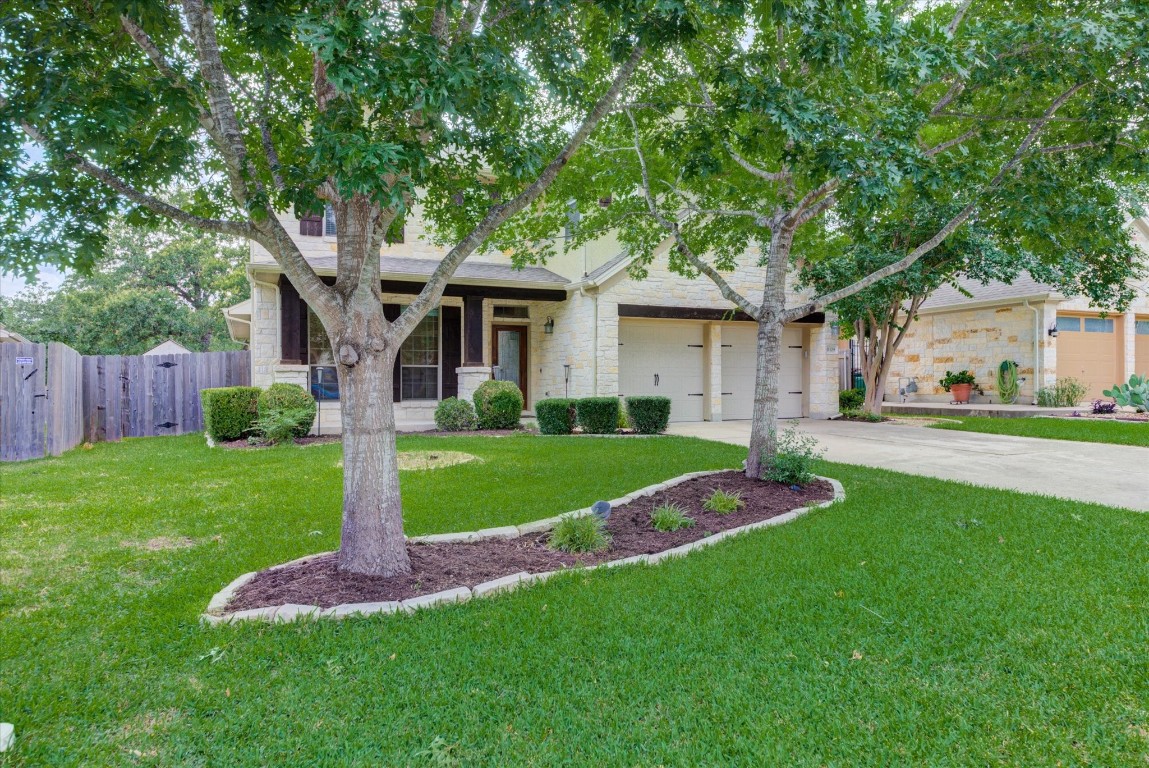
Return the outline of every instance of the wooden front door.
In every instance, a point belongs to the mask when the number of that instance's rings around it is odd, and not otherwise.
[[[492,351],[493,373],[495,379],[513,381],[523,394],[524,406],[528,403],[528,338],[529,326],[521,325],[493,325],[492,330]]]

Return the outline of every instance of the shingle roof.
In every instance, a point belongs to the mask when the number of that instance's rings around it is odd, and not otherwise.
[[[1021,275],[1011,283],[1006,283],[994,281],[984,285],[978,281],[965,278],[959,279],[958,284],[973,297],[967,296],[948,284],[938,289],[921,307],[922,311],[938,310],[959,307],[964,304],[988,302],[997,302],[1006,303],[1023,299],[1049,295],[1056,292],[1052,286],[1038,282],[1028,275]]]
[[[565,278],[542,267],[528,266],[520,269],[507,264],[465,261],[457,269],[452,280],[524,283],[534,285],[566,285],[569,281]],[[405,279],[413,277],[429,277],[441,262],[435,259],[426,259],[382,256],[381,261],[381,276],[385,279]],[[317,272],[334,274],[336,270],[336,256],[309,256],[308,261]]]
[[[584,279],[588,282],[596,284],[601,280],[617,271],[621,265],[629,262],[633,257],[627,253],[623,252],[614,257],[587,274]]]

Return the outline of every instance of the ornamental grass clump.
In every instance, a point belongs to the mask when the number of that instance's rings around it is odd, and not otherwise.
[[[824,452],[818,446],[817,440],[811,436],[801,434],[792,424],[777,441],[777,454],[771,459],[764,462],[766,466],[765,479],[789,485],[806,486],[816,479],[813,469],[815,462],[821,458]]]
[[[551,533],[548,544],[551,549],[571,553],[588,553],[597,552],[607,549],[611,543],[611,537],[605,528],[605,522],[595,515],[574,516],[569,515],[562,517]]]
[[[673,532],[685,528],[693,527],[695,520],[687,516],[685,511],[678,503],[666,503],[657,507],[651,512],[650,516],[653,527],[660,532]]]
[[[703,509],[712,512],[722,515],[732,513],[745,506],[745,501],[743,500],[740,492],[728,493],[721,489],[713,489],[711,494],[704,503]]]

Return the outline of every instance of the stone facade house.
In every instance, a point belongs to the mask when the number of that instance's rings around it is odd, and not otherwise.
[[[492,377],[514,381],[524,393],[528,412],[543,398],[654,394],[672,398],[671,421],[750,419],[753,405],[756,324],[733,310],[707,278],[687,279],[669,272],[664,253],[657,255],[645,280],[632,280],[617,240],[607,237],[557,256],[544,267],[515,268],[502,253],[475,254],[459,268],[440,303],[404,342],[395,376],[396,417],[401,422],[429,422],[439,400],[452,396],[469,397],[481,382]],[[322,328],[264,248],[253,244],[247,272],[251,285],[251,299],[224,312],[233,338],[250,343],[253,383],[293,382],[307,387],[321,402],[322,431],[338,430],[338,387],[330,345]],[[837,412],[838,373],[837,328],[819,313],[785,328],[780,415],[784,417],[829,417]],[[395,315],[419,291],[445,251],[427,239],[417,211],[407,220],[401,242],[385,246],[380,256],[385,312]],[[333,217],[297,220],[286,213],[280,218],[320,276],[335,275],[336,250]],[[762,272],[747,266],[728,277],[735,286],[753,293],[762,291]],[[747,253],[746,262],[756,263],[757,254]]]
[[[1149,374],[1149,275],[1138,278],[1133,287],[1137,297],[1125,312],[1104,312],[1082,297],[1065,296],[1025,275],[1011,284],[962,281],[961,285],[970,297],[949,286],[939,289],[923,304],[918,320],[910,327],[896,357],[887,383],[886,402],[902,400],[899,390],[915,380],[919,392],[903,396],[912,401],[948,401],[951,397],[937,384],[948,370],[970,369],[984,393],[974,400],[997,402],[996,373],[1002,360],[1016,360],[1023,378],[1018,403],[1033,403],[1035,390],[1053,385],[1060,378],[1074,377],[1088,386],[1088,400],[1102,397],[1101,392],[1135,373]],[[1130,223],[1135,241],[1142,247],[1149,267],[1149,220],[1139,219]]]

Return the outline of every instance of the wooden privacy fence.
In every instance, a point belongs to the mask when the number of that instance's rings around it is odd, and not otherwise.
[[[0,461],[17,461],[59,454],[85,441],[117,441],[121,438],[179,434],[203,430],[203,417],[199,391],[208,388],[250,384],[249,353],[245,351],[146,356],[81,356],[65,344],[0,344]]]

